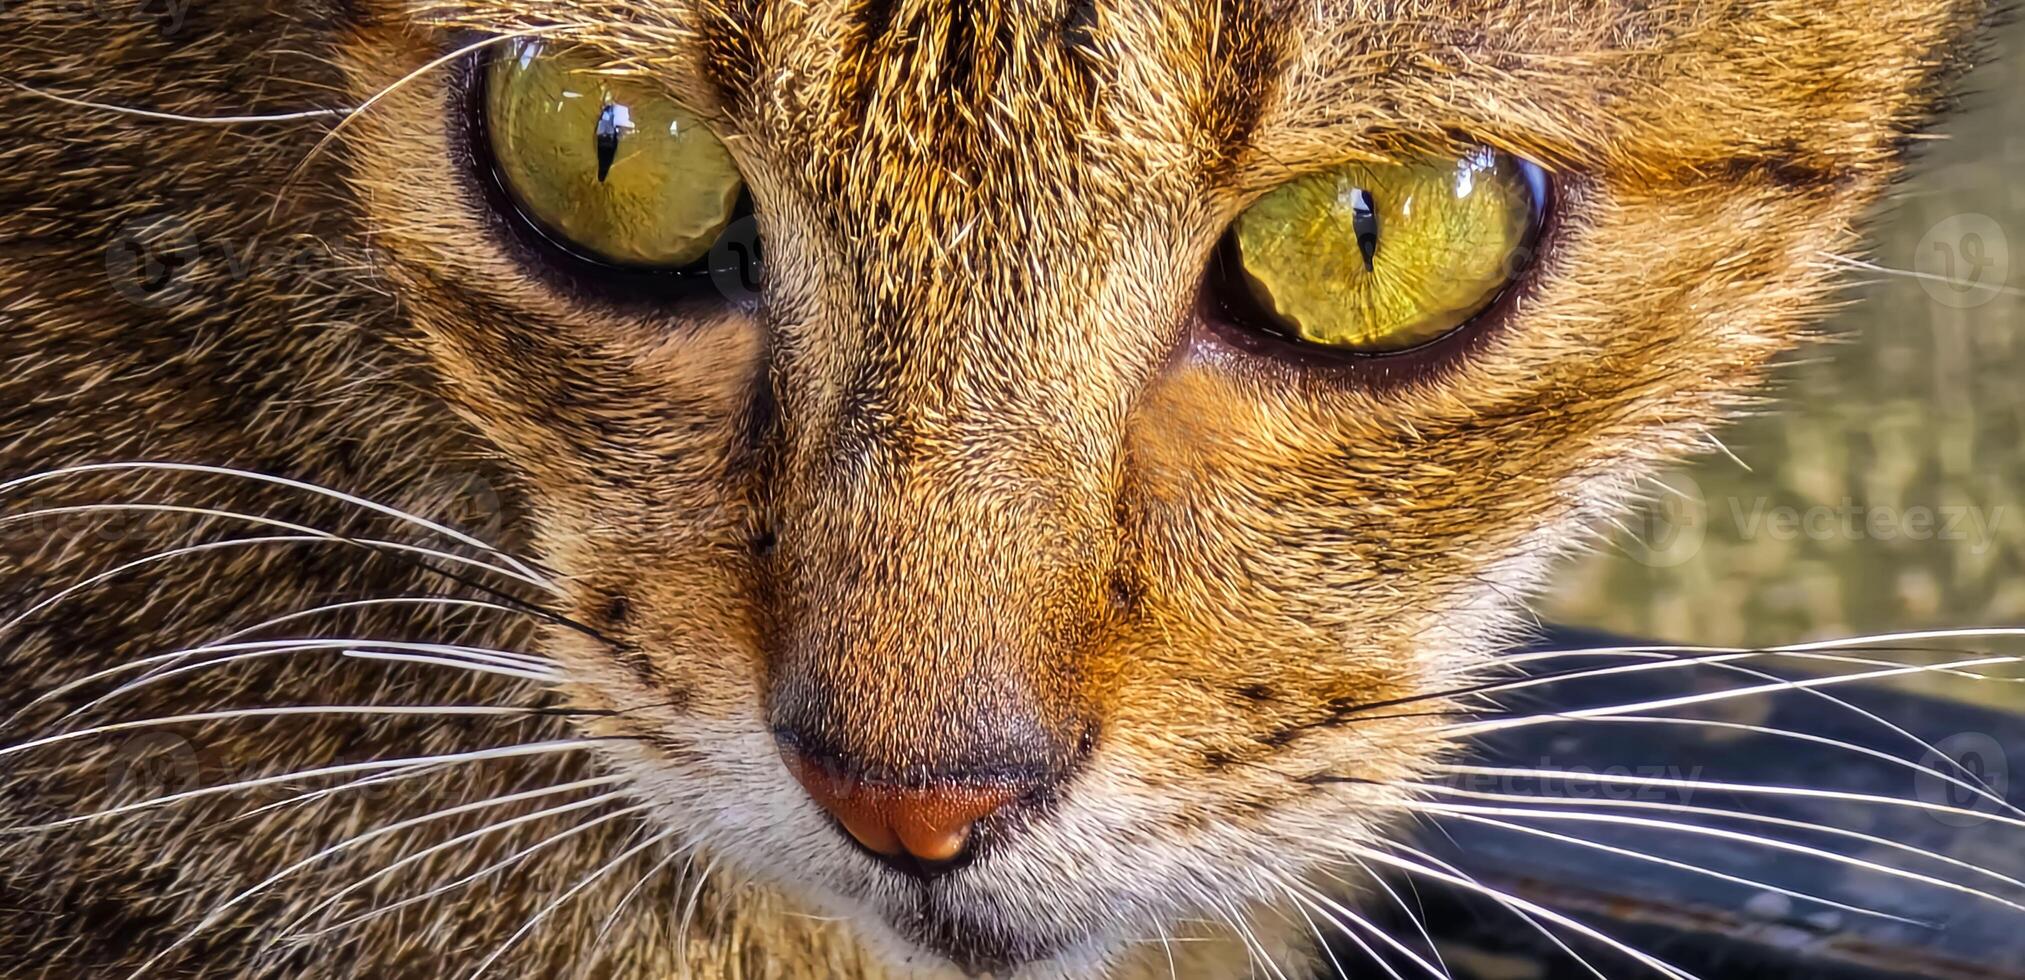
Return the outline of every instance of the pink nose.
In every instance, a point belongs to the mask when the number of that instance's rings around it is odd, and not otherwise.
[[[872,852],[892,859],[905,855],[925,864],[942,864],[958,858],[969,844],[973,824],[1020,796],[1023,790],[1013,783],[918,788],[866,782],[847,776],[784,747],[782,754],[788,768],[816,803],[832,814],[851,836]]]

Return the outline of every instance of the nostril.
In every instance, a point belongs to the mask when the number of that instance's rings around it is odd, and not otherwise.
[[[783,745],[782,756],[789,770],[817,804],[830,813],[854,840],[901,871],[925,878],[951,870],[967,854],[974,824],[1024,794],[1028,788],[1015,781],[1001,780],[973,783],[953,782],[919,787],[873,782]]]

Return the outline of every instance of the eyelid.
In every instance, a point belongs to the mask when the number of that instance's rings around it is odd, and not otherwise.
[[[1226,271],[1228,236],[1221,236],[1210,254],[1195,301],[1188,312],[1187,358],[1218,371],[1274,388],[1303,390],[1322,395],[1359,391],[1382,396],[1405,388],[1443,384],[1465,365],[1506,340],[1517,310],[1538,291],[1542,278],[1551,274],[1564,224],[1564,209],[1579,205],[1583,185],[1579,174],[1556,172],[1527,160],[1539,221],[1528,245],[1528,256],[1503,292],[1463,327],[1431,342],[1397,352],[1367,353],[1316,346],[1246,327],[1235,318],[1215,286],[1217,277]]]
[[[711,266],[709,259],[695,267],[671,270],[639,269],[613,265],[580,253],[552,236],[521,212],[499,173],[487,133],[485,102],[486,68],[494,45],[458,59],[449,73],[451,110],[461,124],[450,127],[449,153],[453,164],[467,176],[468,210],[502,252],[528,278],[569,302],[646,318],[670,318],[753,306],[760,298],[753,288],[724,289],[722,271]],[[748,188],[738,196],[728,228],[749,238],[755,233],[754,202]]]

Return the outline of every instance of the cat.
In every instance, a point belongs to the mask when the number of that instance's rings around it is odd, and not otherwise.
[[[1344,3],[868,0],[246,0],[9,4],[0,15],[0,547],[1,781],[0,976],[1194,977],[1318,975],[1329,963],[1314,922],[1355,915],[1335,882],[1363,863],[1415,863],[1387,843],[1461,738],[1453,723],[1527,626],[1521,598],[1664,463],[1698,450],[1823,309],[1836,279],[1817,254],[1847,252],[1991,16],[1977,0]]]

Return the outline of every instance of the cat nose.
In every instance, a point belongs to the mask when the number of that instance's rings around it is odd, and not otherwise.
[[[783,742],[780,750],[789,770],[817,804],[832,815],[852,838],[897,871],[925,880],[954,870],[968,854],[975,824],[1014,800],[1038,791],[1039,784],[1024,780],[999,778],[973,783],[949,781],[919,787],[867,781],[836,761],[813,757]]]

